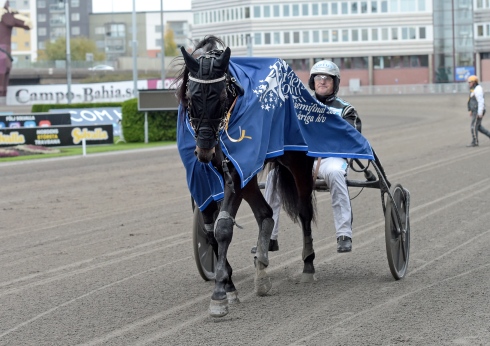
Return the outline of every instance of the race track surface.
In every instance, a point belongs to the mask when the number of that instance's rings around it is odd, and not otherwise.
[[[0,346],[37,345],[296,345],[490,345],[490,139],[480,134],[480,148],[466,148],[470,141],[470,119],[465,105],[467,94],[449,95],[350,97],[363,120],[363,132],[379,156],[391,183],[400,183],[411,192],[411,252],[407,276],[398,282],[392,278],[386,257],[383,214],[379,190],[365,189],[352,202],[354,213],[353,253],[337,254],[329,193],[316,192],[318,219],[313,231],[317,282],[310,284],[300,284],[302,240],[300,228],[283,213],[280,223],[279,252],[270,253],[269,271],[274,286],[267,297],[254,295],[254,265],[250,249],[256,242],[258,229],[248,204],[243,203],[235,221],[246,229],[235,229],[229,255],[241,304],[230,307],[230,313],[222,319],[210,318],[207,311],[214,283],[205,281],[199,276],[193,256],[191,199],[186,185],[184,169],[175,146],[161,149],[17,163],[0,163]],[[351,198],[361,190],[351,187]],[[484,119],[483,124],[490,128],[490,120]]]

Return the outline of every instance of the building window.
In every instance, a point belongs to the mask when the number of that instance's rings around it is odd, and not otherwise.
[[[254,11],[254,18],[260,18],[261,16],[261,7],[259,6],[255,6],[253,7]]]
[[[341,5],[341,13],[345,15],[348,14],[348,3],[346,2],[342,2]]]
[[[352,2],[351,5],[351,14],[358,14],[358,3],[356,2]]]
[[[378,41],[378,30],[377,28],[373,28],[372,30],[371,28],[371,40],[374,41]]]
[[[387,13],[388,11],[388,2],[385,0],[383,1],[381,1],[381,13]]]
[[[80,27],[76,26],[75,26],[71,28],[71,34],[74,36],[76,36],[80,35]]]
[[[354,42],[359,41],[359,33],[358,29],[352,29],[351,36],[352,34],[352,39],[350,39]]]
[[[30,43],[28,42],[24,42],[24,46],[25,48],[29,48],[30,47]]]
[[[71,0],[71,6],[72,8],[79,7],[80,5],[80,0]]]
[[[310,43],[310,39],[309,38],[310,34],[309,31],[303,31],[302,35],[303,37],[303,43]]]
[[[371,13],[377,13],[378,11],[378,1],[376,0],[375,1],[371,1]]]
[[[271,44],[271,33],[264,33],[264,44],[269,45]]]
[[[339,40],[339,31],[337,30],[332,30],[331,34],[332,38],[332,42],[338,42]]]
[[[368,29],[362,29],[361,32],[362,41],[368,41],[369,37],[368,39]]]
[[[321,14],[324,15],[328,15],[328,3],[324,2],[321,5],[321,12],[322,10]]]
[[[424,27],[419,27],[419,39],[426,39],[426,28]]]
[[[273,34],[274,39],[273,43],[276,44],[280,44],[280,33],[278,32],[274,32]]]
[[[329,42],[329,31],[327,30],[322,30],[322,42],[324,43]]]
[[[17,50],[17,46],[18,46],[16,42],[11,42],[11,49],[13,50]]]
[[[38,30],[38,35],[41,36],[45,36],[47,35],[47,31],[45,27],[39,27]]]
[[[103,27],[96,27],[95,30],[95,34],[98,35],[105,35],[105,28]]]
[[[298,44],[300,43],[300,32],[296,31],[294,32],[293,33],[293,43]]]
[[[283,16],[285,17],[289,17],[290,15],[290,8],[289,4],[284,4],[283,7]]]
[[[245,7],[244,10],[244,17],[245,19],[249,19],[250,17],[250,7]]]
[[[319,8],[318,3],[314,3],[313,5],[312,3],[312,15],[314,16],[318,16],[319,14]]]
[[[255,33],[254,36],[254,44],[259,45],[263,44],[262,43],[261,37],[261,33]]]
[[[336,3],[332,3],[331,6],[331,12],[333,15],[337,15],[338,13],[338,4]]]
[[[391,39],[394,40],[398,40],[398,28],[391,28]]]
[[[273,16],[276,17],[280,17],[280,5],[273,5]]]
[[[264,5],[263,9],[264,13],[263,17],[266,18],[270,18],[271,16],[270,5]]]
[[[45,48],[45,41],[39,41],[38,43],[38,47],[40,50],[44,50]]]
[[[302,15],[304,16],[308,16],[309,14],[309,4],[303,4],[302,7]]]
[[[343,29],[342,32],[342,42],[348,42],[349,40],[349,30],[347,29]]]
[[[71,20],[74,21],[80,21],[80,13],[72,13],[71,16]]]
[[[292,7],[292,15],[295,16],[299,16],[299,5],[297,4],[293,4]]]
[[[367,1],[362,1],[361,4],[361,13],[365,14],[368,13],[368,6]]]
[[[38,8],[46,8],[46,1],[44,0],[38,0],[37,5]]]
[[[38,14],[38,22],[46,22],[46,14]]]
[[[318,30],[314,30],[316,31],[313,31],[313,43],[319,43],[320,41],[320,35]]]
[[[283,35],[283,40],[284,44],[288,44],[292,43],[290,41],[290,33],[288,32],[284,32]]]

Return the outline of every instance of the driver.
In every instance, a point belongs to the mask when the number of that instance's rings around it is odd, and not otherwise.
[[[337,251],[340,253],[352,251],[352,210],[346,180],[348,172],[348,163],[347,159],[335,157],[329,157],[315,161],[313,168],[314,172],[319,164],[317,177],[325,180],[330,190],[337,241]],[[311,69],[308,84],[309,88],[315,91],[314,97],[319,101],[328,106],[330,111],[337,114],[347,121],[361,133],[361,121],[354,107],[349,103],[336,96],[339,89],[340,81],[340,71],[337,65],[331,61],[327,60],[323,60],[316,63]],[[273,210],[274,227],[269,246],[269,251],[278,251],[279,249],[277,238],[278,234],[279,215],[281,208],[281,200],[279,195],[272,190],[272,182],[274,178],[274,169],[268,175],[266,181],[265,194],[265,198]],[[252,253],[257,249],[254,246]]]

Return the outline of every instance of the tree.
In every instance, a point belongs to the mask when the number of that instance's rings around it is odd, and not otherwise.
[[[70,48],[71,60],[76,61],[86,61],[86,53],[92,53],[95,61],[101,61],[105,60],[105,53],[98,51],[95,42],[85,37],[76,37],[70,39]],[[46,42],[46,49],[38,51],[38,59],[46,61],[61,60],[66,60],[66,40],[64,37],[60,37],[55,42]]]
[[[165,56],[177,56],[178,54],[177,46],[174,39],[174,34],[173,30],[169,27],[167,25],[167,29],[165,31],[164,38],[165,52]]]

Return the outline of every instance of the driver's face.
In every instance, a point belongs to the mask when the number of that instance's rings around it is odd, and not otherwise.
[[[315,91],[316,93],[321,96],[326,96],[332,94],[334,91],[334,81],[332,77],[328,75],[317,75],[314,77]]]

